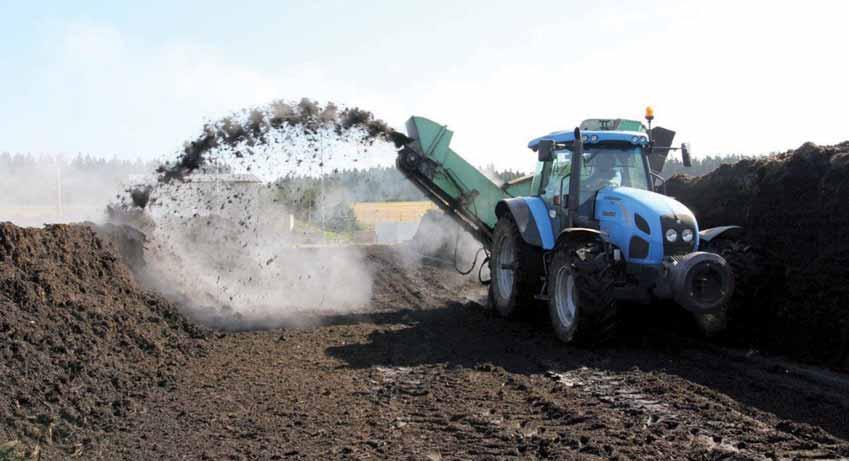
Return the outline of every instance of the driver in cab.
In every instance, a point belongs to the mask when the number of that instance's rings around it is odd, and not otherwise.
[[[604,154],[598,154],[591,160],[592,172],[587,178],[582,181],[581,188],[590,191],[595,191],[605,187],[612,186],[616,187],[621,185],[621,173],[615,166],[615,154],[606,153]]]

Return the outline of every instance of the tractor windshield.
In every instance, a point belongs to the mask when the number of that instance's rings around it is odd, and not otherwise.
[[[601,146],[585,145],[581,170],[581,183],[579,203],[579,214],[588,215],[592,209],[591,201],[597,191],[607,186],[623,186],[648,190],[649,184],[640,146]],[[551,174],[545,188],[545,196],[552,197],[561,194],[568,194],[569,188],[569,177],[571,170],[572,151],[568,149],[557,150],[552,166]]]
[[[583,157],[584,161],[581,171],[582,175],[581,188],[594,192],[604,187],[611,186],[623,186],[641,189],[648,189],[648,181],[640,147],[634,147],[629,149],[611,148],[586,148]]]

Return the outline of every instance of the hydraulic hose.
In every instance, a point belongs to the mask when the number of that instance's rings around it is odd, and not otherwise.
[[[478,277],[481,284],[486,285],[490,283],[490,280],[483,280],[482,275],[483,268],[488,262],[490,258],[490,254],[483,246],[476,251],[473,261],[469,269],[464,270],[459,267],[459,260],[458,253],[459,241],[461,232],[458,230],[455,235],[454,258],[454,267],[456,271],[462,275],[468,275],[474,270],[477,265],[478,259],[482,252],[485,256],[478,270]]]

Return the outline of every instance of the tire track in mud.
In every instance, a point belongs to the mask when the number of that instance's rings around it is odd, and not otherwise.
[[[663,366],[651,371],[641,370],[638,364],[626,370],[614,369],[608,365],[597,368],[592,366],[566,367],[556,360],[541,360],[533,354],[527,354],[526,358],[546,370],[544,375],[559,386],[558,391],[537,393],[535,397],[547,414],[559,419],[566,415],[573,422],[584,423],[593,419],[583,416],[575,418],[565,411],[564,399],[617,413],[625,421],[622,425],[629,433],[612,434],[616,438],[629,441],[625,451],[630,456],[646,457],[649,453],[632,451],[639,444],[639,434],[644,434],[646,442],[656,444],[667,441],[672,444],[664,449],[674,449],[673,443],[688,443],[702,448],[685,456],[694,459],[737,457],[748,459],[769,459],[844,458],[849,456],[849,444],[818,427],[779,418],[774,415],[746,405],[717,390],[691,381],[675,374],[677,366],[672,364],[668,373]],[[755,388],[778,387],[804,395],[804,399],[837,407],[836,413],[849,407],[849,398],[839,393],[849,385],[849,378],[824,372],[825,377],[795,374],[781,367],[782,361],[765,359],[757,360],[698,341],[681,337],[673,339],[687,346],[675,354],[675,360],[690,365],[697,363],[703,373],[734,374],[751,379],[750,385]],[[587,428],[598,429],[600,423],[594,422]],[[838,417],[838,426],[849,417]],[[609,350],[611,356],[622,351]],[[720,366],[726,370],[716,372]],[[574,352],[564,347],[564,352]]]
[[[481,388],[498,388],[498,382],[493,382],[486,372],[469,372],[446,369],[441,367],[420,369],[405,367],[394,368],[376,367],[376,382],[380,383],[376,392],[383,404],[395,411],[395,427],[409,433],[421,434],[421,444],[414,453],[430,459],[453,458],[466,459],[488,457],[520,456],[528,450],[522,439],[536,436],[540,425],[529,423],[527,414],[517,414],[510,410],[514,401],[525,407],[525,396],[511,388],[500,389],[491,395],[487,392],[481,393]]]
[[[846,444],[820,431],[798,432],[800,426],[786,421],[771,424],[743,409],[734,401],[709,389],[689,383],[672,376],[647,376],[636,371],[620,375],[604,371],[583,367],[561,373],[551,372],[547,375],[563,386],[570,389],[582,399],[599,402],[610,410],[621,413],[628,421],[623,425],[634,432],[646,433],[647,440],[689,443],[702,448],[705,456],[713,458],[743,455],[747,459],[779,458],[784,459],[817,458],[849,455]],[[707,418],[694,417],[693,410],[710,409],[711,413]],[[773,448],[780,441],[782,448]]]
[[[669,373],[663,370],[645,371],[637,368],[623,370],[604,365],[606,355],[624,355],[621,349],[590,353],[555,344],[565,354],[579,354],[578,362],[602,362],[602,366],[564,367],[562,361],[539,359],[540,354],[551,356],[551,344],[536,342],[524,344],[509,336],[504,338],[505,353],[520,356],[539,371],[517,373],[485,364],[481,366],[497,381],[490,386],[500,386],[499,399],[489,396],[483,401],[498,402],[502,410],[482,408],[477,412],[468,409],[446,419],[443,406],[423,414],[416,406],[419,417],[404,421],[427,433],[449,432],[453,452],[469,457],[490,456],[514,456],[559,459],[580,456],[644,458],[679,452],[681,457],[695,459],[732,457],[750,459],[843,457],[849,455],[847,444],[817,427],[782,419],[743,404],[715,390],[675,375],[675,365]],[[732,370],[743,369],[755,388],[774,383],[802,392],[806,385],[783,377],[772,381],[759,370],[760,364],[727,356],[711,348],[701,349],[697,342],[684,340],[685,348],[676,352],[644,350],[629,360],[639,364],[641,354],[651,354],[688,363],[703,362],[703,373],[712,373],[711,360],[719,362]],[[471,376],[481,376],[479,370],[453,369],[420,371],[416,367],[378,368],[389,389],[403,389],[410,384],[420,393],[423,385],[428,390],[425,394],[441,392],[432,388],[433,384],[449,387],[466,398],[479,394],[481,390],[462,385]],[[481,326],[485,342],[499,321],[477,311],[471,315],[482,322],[467,325],[471,329]],[[439,397],[448,407],[463,408],[463,399]],[[428,373],[452,376],[450,386],[445,379],[427,382]],[[808,387],[809,396],[818,397],[828,393],[828,389]],[[504,394],[510,394],[519,405],[505,405]],[[470,352],[451,347],[454,357]],[[482,306],[466,305],[467,310],[483,310]],[[523,330],[522,322],[507,329]],[[406,382],[403,376],[416,376]],[[429,325],[437,330],[444,325]],[[548,331],[536,331],[546,337]],[[390,363],[400,361],[396,356]]]
[[[647,457],[657,450],[664,452],[676,451],[675,445],[684,444],[693,448],[687,456],[694,459],[722,457],[743,457],[748,459],[783,458],[798,458],[848,456],[847,445],[819,428],[784,420],[747,407],[719,392],[663,372],[644,372],[638,369],[625,372],[616,372],[584,366],[559,372],[557,363],[540,361],[532,355],[524,355],[528,360],[548,370],[544,375],[557,385],[551,392],[545,392],[546,386],[537,379],[503,372],[504,384],[518,391],[527,393],[527,401],[536,412],[513,415],[526,418],[521,427],[535,427],[559,436],[534,440],[537,455],[544,458],[555,452],[553,447],[574,449],[580,453],[608,457],[622,452],[626,457]],[[504,432],[505,427],[490,424],[490,431],[498,434],[497,439],[513,441],[512,447],[527,447],[518,442],[520,434],[536,436],[537,432]],[[605,433],[605,437],[618,439],[619,443],[593,444],[593,433]],[[701,361],[712,356],[698,350],[681,354],[689,360],[691,354]],[[653,447],[647,451],[639,448],[644,445]],[[587,412],[577,410],[586,407],[592,408]],[[455,425],[451,430],[460,431]]]

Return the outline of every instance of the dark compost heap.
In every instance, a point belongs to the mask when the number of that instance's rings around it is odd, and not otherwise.
[[[202,331],[186,322],[173,306],[139,287],[107,235],[121,235],[120,229],[108,226],[102,240],[93,227],[84,225],[51,225],[42,229],[17,227],[9,223],[0,223],[0,390],[0,440],[23,439],[34,445],[58,447],[67,454],[97,445],[98,433],[120,430],[122,418],[137,410],[148,388],[172,386],[177,368],[202,351]],[[128,240],[117,243],[127,255]]]
[[[763,271],[755,282],[756,286],[738,318],[742,323],[731,327],[736,340],[793,355],[798,358],[844,367],[849,366],[849,308],[846,303],[849,292],[849,175],[849,141],[833,146],[818,146],[809,142],[795,150],[755,160],[744,160],[732,165],[725,165],[700,179],[677,175],[668,181],[668,193],[693,209],[702,228],[732,224],[744,226],[747,240],[763,254]]]

